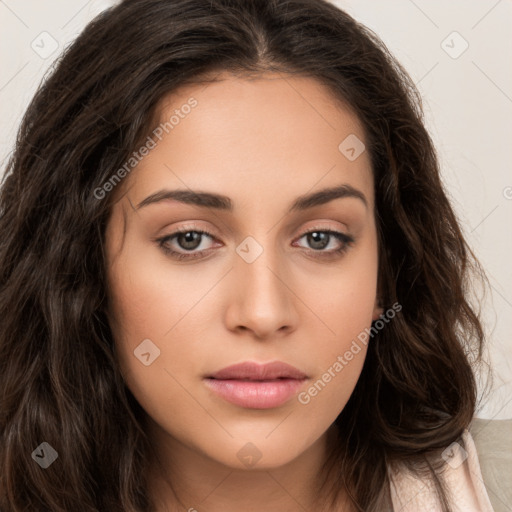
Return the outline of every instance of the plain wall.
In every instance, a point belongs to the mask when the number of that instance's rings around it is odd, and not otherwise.
[[[512,37],[512,3],[505,0],[482,0],[471,2],[460,0],[388,0],[384,1],[354,0],[336,0],[336,4],[377,33],[410,74],[423,96],[426,122],[438,150],[445,183],[470,245],[488,273],[493,292],[483,304],[483,314],[489,337],[489,353],[494,369],[494,389],[476,415],[486,418],[512,418],[512,237],[512,174],[511,170],[512,112]],[[1,175],[12,149],[21,117],[42,78],[62,49],[72,41],[92,17],[114,2],[77,0],[5,0],[0,3],[0,55],[2,72],[0,78],[0,145]]]

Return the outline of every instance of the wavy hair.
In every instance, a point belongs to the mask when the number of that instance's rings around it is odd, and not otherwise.
[[[117,363],[109,321],[104,234],[114,200],[114,193],[98,200],[95,193],[130,156],[150,130],[160,100],[179,87],[226,70],[243,76],[270,71],[312,77],[328,87],[334,97],[352,108],[364,127],[374,177],[379,251],[378,295],[384,308],[398,301],[402,313],[371,339],[362,373],[350,400],[336,420],[340,433],[337,447],[325,468],[337,483],[328,492],[334,505],[338,489],[344,486],[358,511],[378,512],[389,508],[389,466],[396,463],[416,471],[427,460],[426,471],[435,476],[445,511],[450,509],[449,498],[430,456],[457,439],[473,418],[477,397],[473,363],[481,361],[484,334],[479,315],[469,298],[475,279],[486,275],[466,242],[442,184],[435,149],[424,126],[421,99],[410,77],[374,33],[325,0],[126,0],[95,18],[65,51],[38,90],[24,116],[0,190],[0,508],[3,512],[50,511],[56,512],[153,511],[145,479],[151,449],[144,430],[144,412],[125,385]],[[44,471],[33,459],[33,451],[44,441],[58,452],[58,462]]]

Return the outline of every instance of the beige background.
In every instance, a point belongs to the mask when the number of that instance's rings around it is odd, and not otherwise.
[[[376,32],[410,73],[423,96],[426,122],[438,148],[445,182],[469,241],[488,273],[493,291],[484,304],[484,316],[489,336],[490,357],[495,370],[494,388],[477,414],[482,418],[512,418],[512,232],[512,180],[510,147],[512,139],[512,37],[512,4],[510,0],[447,1],[441,0],[338,0],[334,2]],[[0,55],[2,72],[0,78],[0,146],[1,174],[12,148],[21,116],[45,73],[65,46],[70,43],[93,16],[114,2],[106,0],[0,0]]]

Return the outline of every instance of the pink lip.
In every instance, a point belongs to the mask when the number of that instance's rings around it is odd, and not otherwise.
[[[245,408],[264,409],[274,408],[284,404],[296,393],[308,377],[303,372],[292,366],[283,362],[275,362],[262,365],[251,362],[246,362],[227,367],[205,378],[205,384],[214,392],[229,402]]]

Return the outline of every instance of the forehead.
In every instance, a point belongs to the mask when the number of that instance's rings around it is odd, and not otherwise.
[[[136,201],[156,191],[154,187],[202,189],[236,197],[243,191],[246,201],[257,194],[261,201],[266,196],[279,202],[278,190],[298,196],[315,187],[320,188],[346,183],[363,190],[371,205],[373,201],[373,181],[369,156],[364,149],[365,137],[363,128],[357,116],[324,86],[313,78],[276,73],[268,73],[254,77],[237,76],[224,72],[216,76],[215,80],[186,84],[165,97],[159,103],[150,135],[157,144],[139,164],[129,178],[136,190]],[[159,126],[162,134],[161,140],[154,135]],[[350,145],[359,153],[354,160]]]

